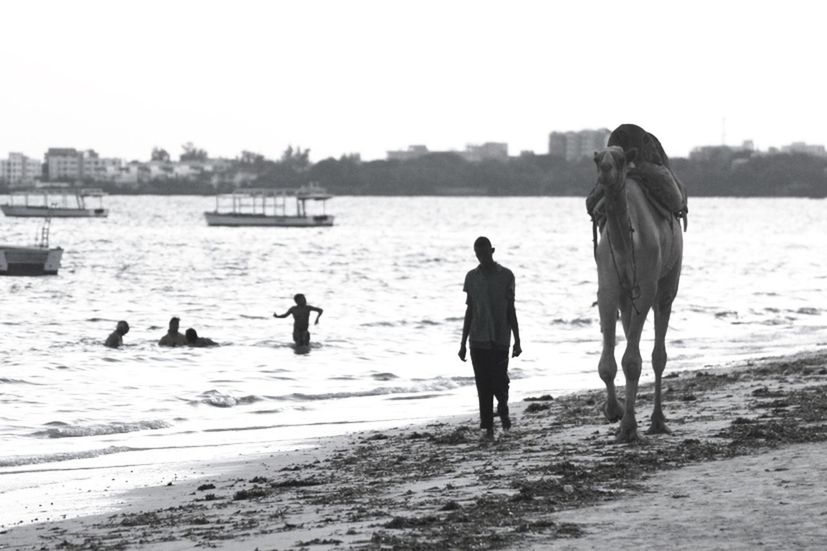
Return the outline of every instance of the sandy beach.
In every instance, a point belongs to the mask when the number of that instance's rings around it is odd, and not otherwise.
[[[612,442],[616,425],[607,423],[599,412],[603,391],[591,391],[563,397],[535,396],[512,406],[515,429],[492,442],[480,441],[476,418],[463,417],[387,431],[359,433],[314,442],[316,446],[287,453],[250,457],[229,466],[222,475],[143,488],[120,496],[123,507],[118,513],[0,528],[0,549],[302,549],[603,549],[610,548],[659,549],[666,545],[679,549],[824,548],[827,537],[827,351],[821,350],[780,358],[759,358],[738,364],[668,375],[664,382],[665,413],[673,434],[647,437],[642,444],[619,445]],[[641,429],[646,428],[651,407],[651,387],[642,386],[637,402]]]

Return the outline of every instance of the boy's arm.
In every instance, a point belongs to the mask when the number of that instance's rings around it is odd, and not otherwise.
[[[291,307],[288,311],[283,314],[279,315],[280,314],[275,313],[272,315],[276,318],[285,318],[288,316],[293,313],[294,307]]]
[[[507,310],[508,320],[514,336],[513,357],[517,357],[522,353],[518,323],[514,301],[510,301]]]
[[[469,334],[472,316],[472,312],[470,304],[468,306],[467,304],[464,320],[462,333],[461,344],[458,354],[459,358],[463,361],[466,361],[466,342],[468,338]]]
[[[323,309],[318,307],[310,306],[309,305],[308,310],[317,312],[317,316],[314,324],[318,324],[320,316],[322,315],[323,311]]]

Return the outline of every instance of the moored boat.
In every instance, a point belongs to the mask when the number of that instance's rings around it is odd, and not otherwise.
[[[216,210],[204,212],[206,221],[209,226],[234,226],[315,227],[333,226],[334,216],[325,213],[325,202],[333,197],[315,183],[296,189],[243,189],[230,194],[216,195]],[[288,206],[292,203],[295,208],[295,213],[288,213]],[[307,204],[319,205],[313,208]]]
[[[56,275],[59,269],[63,251],[60,247],[53,248],[30,246],[12,246],[0,244],[0,275],[21,276]]]
[[[107,194],[98,188],[73,188],[66,186],[53,185],[49,187],[16,190],[10,193],[8,203],[0,205],[0,209],[8,217],[47,217],[51,218],[86,217],[104,218],[108,216],[108,209],[103,207],[103,197]],[[87,205],[87,199],[97,200],[94,207]]]

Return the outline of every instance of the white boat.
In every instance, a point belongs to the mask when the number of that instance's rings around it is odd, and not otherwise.
[[[0,206],[3,213],[10,217],[43,217],[56,218],[79,217],[108,217],[108,209],[103,208],[103,197],[107,194],[98,188],[71,188],[67,186],[53,186],[47,187],[12,191],[9,196],[9,202]],[[96,206],[89,206],[86,201],[90,198],[97,201]]]
[[[63,251],[60,247],[53,248],[49,247],[50,218],[46,218],[40,231],[40,243],[36,246],[26,246],[0,245],[0,275],[20,276],[56,275],[59,269]]]
[[[311,184],[294,190],[274,189],[247,189],[228,194],[216,195],[216,210],[204,212],[208,226],[235,226],[317,227],[333,226],[334,216],[325,213],[325,202],[334,197],[316,184]],[[295,213],[288,213],[288,205],[295,205]]]
[[[56,275],[59,269],[63,251],[61,248],[14,246],[0,245],[0,275],[19,276]]]

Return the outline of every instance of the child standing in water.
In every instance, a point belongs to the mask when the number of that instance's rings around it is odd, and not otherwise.
[[[291,314],[294,318],[293,340],[297,346],[309,346],[310,339],[309,326],[309,318],[311,312],[317,312],[317,316],[314,324],[318,324],[320,317],[324,309],[308,305],[304,294],[297,294],[293,297],[297,305],[292,307],[286,312],[280,315],[276,313],[272,314],[276,318],[285,318]]]

